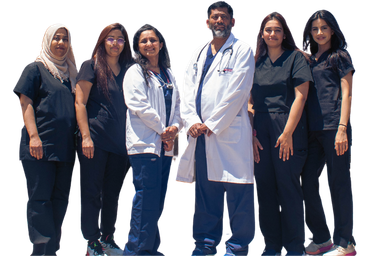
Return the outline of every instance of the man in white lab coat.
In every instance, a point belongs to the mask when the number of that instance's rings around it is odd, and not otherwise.
[[[216,2],[209,7],[207,24],[213,34],[213,40],[202,47],[196,52],[185,75],[185,81],[180,89],[181,105],[181,115],[188,137],[187,146],[180,160],[177,181],[190,182],[196,181],[196,202],[193,227],[193,235],[196,245],[193,255],[211,255],[216,254],[216,247],[221,240],[222,230],[224,195],[226,191],[227,203],[232,236],[226,243],[226,255],[248,255],[248,244],[253,240],[255,227],[254,218],[252,130],[247,111],[247,106],[253,79],[255,62],[252,50],[249,46],[234,37],[231,30],[235,22],[232,9],[226,2]]]

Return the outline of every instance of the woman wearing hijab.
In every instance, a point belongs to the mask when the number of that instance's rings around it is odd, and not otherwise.
[[[127,107],[124,101],[123,88],[123,81],[127,66],[132,58],[127,32],[121,24],[115,23],[104,28],[99,37],[90,60],[84,61],[77,77],[76,110],[78,124],[80,131],[78,142],[78,157],[80,162],[81,182],[81,227],[84,238],[88,241],[87,256],[98,255],[122,255],[123,252],[114,241],[113,236],[115,229],[119,196],[125,176],[130,166],[125,144],[126,114]],[[99,224],[99,216],[101,212],[100,225]]]
[[[43,39],[41,52],[36,61],[28,65],[24,70],[14,90],[19,97],[25,126],[23,127],[20,148],[20,156],[26,177],[28,194],[27,215],[30,241],[34,244],[32,255],[56,255],[59,245],[61,234],[61,228],[68,203],[72,172],[75,159],[75,152],[74,135],[76,127],[74,100],[74,91],[77,72],[71,44],[71,37],[68,29],[63,24],[57,24],[49,27],[46,31]]]

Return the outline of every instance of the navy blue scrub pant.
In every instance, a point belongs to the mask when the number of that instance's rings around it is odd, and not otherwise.
[[[346,248],[349,242],[355,243],[352,235],[353,229],[353,204],[350,173],[351,143],[351,130],[349,126],[347,131],[349,146],[348,150],[343,156],[337,156],[334,146],[337,130],[315,131],[309,132],[309,149],[307,161],[302,174],[302,180],[305,204],[306,223],[313,235],[313,241],[318,244],[326,242],[331,238],[329,230],[327,226],[321,199],[319,193],[319,177],[326,163],[327,166],[328,178],[333,208],[335,225],[333,239],[334,243]]]
[[[289,255],[301,255],[304,250],[304,224],[303,195],[300,180],[300,176],[307,157],[307,132],[305,115],[302,116],[293,134],[293,145],[294,153],[286,162],[279,158],[279,147],[275,148],[277,140],[282,133],[286,124],[288,117],[288,113],[255,113],[254,120],[255,128],[257,131],[257,137],[263,147],[260,152],[260,159],[259,163],[255,163],[255,176],[257,188],[259,207],[259,215],[260,227],[265,240],[266,245],[265,250],[274,250],[277,252],[281,252],[282,247],[285,247]]]
[[[32,255],[55,255],[60,246],[61,228],[68,204],[68,199],[70,190],[72,174],[74,163],[47,161],[22,161],[23,166],[27,182],[28,195],[29,199],[27,205],[27,217],[30,241],[33,243],[33,251]]]
[[[78,156],[80,163],[81,195],[81,227],[84,238],[89,241],[94,241],[99,239],[101,235],[104,237],[111,235],[115,232],[115,225],[117,217],[118,201],[123,182],[130,165],[127,155],[123,156],[113,153],[105,151],[95,146],[94,155],[92,159],[88,159],[82,152],[82,145],[78,142]],[[100,229],[99,226],[99,217],[101,211]]]
[[[230,239],[226,242],[226,251],[234,255],[248,255],[248,245],[254,237],[255,228],[254,213],[254,197],[253,184],[242,184],[221,182],[209,181],[207,175],[207,162],[205,148],[205,135],[202,135],[197,138],[197,142],[195,154],[196,160],[196,184],[195,211],[193,223],[193,235],[196,247],[192,255],[203,255],[216,254],[216,248],[222,237],[224,201],[224,196],[226,192],[227,204],[232,235]]]
[[[162,149],[160,156],[153,154],[137,154],[129,156],[133,172],[133,182],[135,187],[136,193],[133,200],[133,204],[128,241],[125,246],[124,255],[164,255],[158,251],[160,243],[160,236],[158,226],[158,221],[163,211],[166,193],[172,158],[164,155],[164,150]]]

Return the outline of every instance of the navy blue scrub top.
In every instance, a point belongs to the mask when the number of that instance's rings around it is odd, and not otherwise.
[[[126,146],[126,113],[127,107],[124,100],[123,91],[123,81],[127,68],[122,66],[120,72],[117,77],[114,75],[115,82],[109,82],[108,85],[109,100],[107,99],[102,90],[98,85],[94,68],[94,60],[91,59],[84,62],[77,76],[77,81],[83,80],[93,83],[86,106],[91,138],[93,141],[95,146],[107,151],[120,155],[127,155]]]
[[[289,113],[292,104],[295,98],[294,88],[308,81],[313,81],[309,66],[305,58],[300,51],[285,51],[273,64],[268,55],[264,56],[257,61],[255,70],[253,87],[251,91],[255,112],[280,112]]]
[[[75,105],[74,106],[75,97],[71,89],[71,84],[68,80],[63,83],[49,72],[41,62],[33,62],[26,67],[13,91],[19,96],[22,94],[30,98],[33,102],[33,106],[35,113],[36,123],[39,136],[42,142],[43,150],[43,157],[40,161],[50,161],[71,162],[75,162],[75,134],[76,128]],[[29,143],[30,139],[25,125],[22,130],[22,134],[20,146],[20,160],[25,160],[36,161],[38,160],[30,155]]]
[[[203,123],[203,120],[201,114],[201,97],[203,86],[204,79],[206,75],[214,60],[217,53],[214,56],[212,53],[211,44],[210,44],[208,49],[206,58],[202,73],[196,97],[196,110],[199,117],[202,121]]]
[[[172,81],[170,81],[170,78],[166,70],[164,70],[161,66],[160,69],[160,74],[156,73],[152,71],[153,73],[158,79],[160,83],[163,90],[164,100],[165,98],[166,116],[166,128],[169,124],[169,122],[171,111],[172,100],[173,88],[168,88],[167,84],[168,85],[172,85]]]
[[[306,108],[308,117],[309,130],[313,131],[328,130],[333,130],[337,129],[340,121],[341,103],[341,79],[350,72],[355,72],[349,53],[344,50],[340,50],[339,55],[341,56],[338,60],[337,65],[337,69],[333,69],[332,65],[329,62],[330,51],[327,51],[322,54],[318,60],[315,60],[314,56],[310,57],[312,61],[311,66],[311,70],[313,75],[314,81],[310,86]]]

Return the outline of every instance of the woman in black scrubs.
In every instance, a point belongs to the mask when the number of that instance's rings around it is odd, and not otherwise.
[[[300,178],[301,172],[307,156],[307,138],[306,119],[304,113],[304,105],[308,94],[309,83],[312,79],[310,69],[304,55],[297,48],[284,18],[279,14],[274,12],[265,17],[261,25],[257,40],[256,57],[256,66],[252,94],[254,117],[254,138],[255,176],[258,194],[260,227],[265,240],[266,246],[263,255],[280,255],[283,246],[287,249],[287,255],[302,255],[304,248],[304,233],[303,200]]]
[[[81,177],[81,227],[84,238],[88,240],[87,255],[102,255],[106,253],[110,255],[122,255],[122,251],[116,244],[113,239],[117,214],[118,199],[125,176],[130,166],[125,144],[126,110],[123,93],[123,81],[127,66],[131,59],[131,52],[127,32],[121,24],[116,23],[108,26],[101,32],[91,58],[83,63],[77,77],[76,96],[75,104],[78,124],[80,131],[78,138],[78,157],[80,161]],[[101,211],[101,221],[99,229],[99,215]]]
[[[20,147],[20,156],[26,177],[29,200],[27,206],[27,215],[30,241],[34,244],[32,255],[55,255],[60,246],[61,228],[67,207],[75,156],[75,145],[74,140],[76,125],[74,102],[75,79],[77,72],[73,55],[69,30],[63,24],[56,24],[48,28],[44,35],[41,52],[36,61],[28,65],[24,70],[13,92],[19,96],[25,125],[22,130],[22,135]]]
[[[306,222],[313,235],[313,240],[306,250],[310,254],[318,254],[328,251],[325,255],[356,255],[352,233],[353,229],[353,205],[350,174],[351,142],[351,130],[350,119],[352,88],[352,79],[354,68],[349,53],[345,50],[347,45],[344,37],[334,16],[329,11],[321,10],[313,14],[307,22],[304,32],[304,50],[310,46],[312,64],[311,68],[314,80],[314,84],[310,88],[307,109],[309,128],[309,149],[307,161],[302,176],[302,181],[305,200]],[[318,179],[326,163],[327,167],[328,177],[333,207],[335,227],[333,237],[334,245],[332,244],[323,209],[321,199],[319,195],[319,184]]]

